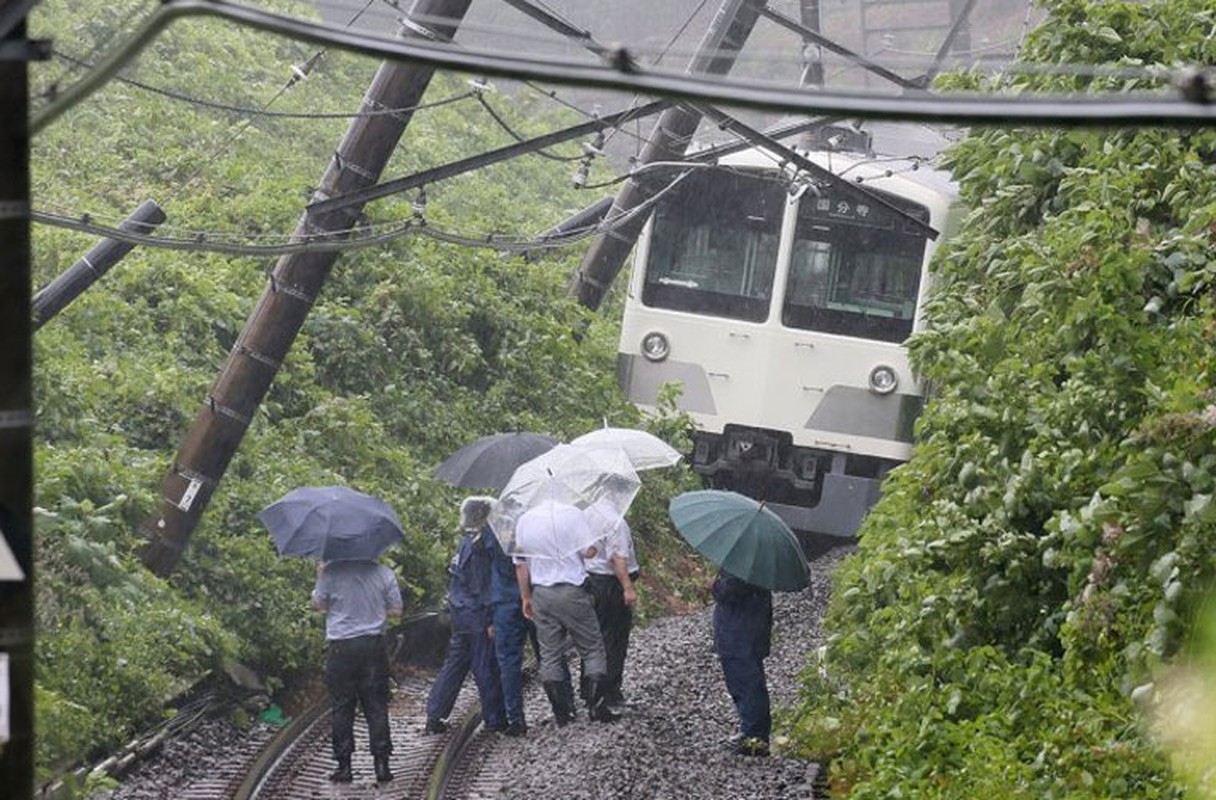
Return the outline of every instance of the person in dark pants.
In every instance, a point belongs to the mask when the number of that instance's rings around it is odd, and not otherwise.
[[[586,574],[582,559],[595,554],[593,548],[556,555],[530,555],[530,542],[590,541],[593,536],[581,509],[547,500],[523,514],[515,527],[519,551],[514,556],[524,615],[536,623],[541,656],[540,676],[558,726],[564,726],[575,719],[574,693],[565,659],[567,642],[572,641],[584,663],[588,684],[586,700],[589,718],[601,722],[614,722],[619,716],[608,707],[604,694],[607,661],[591,597],[584,589]]]
[[[771,708],[764,668],[764,659],[769,655],[772,629],[772,596],[769,590],[751,584],[722,570],[713,583],[712,592],[715,602],[713,614],[713,632],[714,646],[722,667],[727,688],[736,708],[740,731],[730,742],[731,749],[744,756],[768,756],[771,730]]]
[[[633,610],[638,598],[634,583],[639,576],[639,567],[635,556],[631,532],[627,523],[621,516],[611,512],[607,526],[609,532],[596,543],[596,555],[583,561],[587,572],[587,587],[592,597],[604,644],[607,662],[604,695],[609,706],[618,707],[625,703],[622,690],[623,672],[633,620]],[[580,688],[585,698],[587,682],[585,676],[580,682]],[[593,526],[604,518],[589,515]]]
[[[486,521],[489,510],[481,498],[467,498],[462,502],[460,514],[461,540],[449,566],[450,575],[448,597],[451,620],[451,632],[446,659],[428,695],[426,732],[441,733],[449,728],[447,721],[466,676],[471,669],[478,691],[484,725],[490,730],[503,731],[507,728],[499,671],[492,642],[493,629],[490,586],[493,557],[497,542]]]
[[[492,612],[492,640],[499,673],[506,721],[505,735],[522,737],[527,731],[523,700],[523,662],[525,642],[529,637],[529,623],[523,615],[521,597],[513,560],[503,549],[486,522],[495,502],[491,497],[472,497],[467,499],[471,521],[480,521],[492,551],[492,561],[489,589]]]
[[[388,763],[392,748],[388,717],[389,683],[390,672],[384,633],[387,619],[400,617],[403,607],[399,585],[393,572],[386,566],[370,560],[348,560],[318,565],[316,582],[311,597],[313,608],[326,612],[327,652],[325,678],[332,705],[331,728],[332,751],[338,766],[329,778],[335,783],[352,782],[351,758],[355,747],[353,731],[356,705],[361,707],[366,720],[377,782],[386,782],[394,779]]]

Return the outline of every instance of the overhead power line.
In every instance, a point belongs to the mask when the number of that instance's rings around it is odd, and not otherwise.
[[[1212,103],[1216,72],[1200,65],[1176,69],[1169,73],[1175,88],[1171,97],[1149,94],[1053,95],[1049,96],[937,95],[907,91],[897,96],[847,92],[809,92],[802,86],[782,86],[642,67],[625,48],[617,49],[607,64],[573,64],[567,59],[545,58],[501,52],[475,51],[421,39],[393,40],[217,0],[166,0],[127,42],[30,120],[33,134],[101,86],[171,24],[184,17],[213,16],[253,28],[384,59],[428,64],[434,67],[519,79],[533,79],[788,112],[837,113],[850,117],[949,121],[971,123],[1013,122],[1025,124],[1087,125],[1211,123],[1216,117],[1216,103]],[[1145,69],[1142,79],[1151,79],[1160,74]]]

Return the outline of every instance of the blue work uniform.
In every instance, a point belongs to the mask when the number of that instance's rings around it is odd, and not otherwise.
[[[465,533],[449,566],[449,584],[448,597],[451,620],[451,634],[445,661],[429,694],[427,705],[428,720],[443,720],[450,714],[466,675],[471,670],[478,690],[484,724],[490,729],[500,729],[506,726],[499,672],[488,630],[492,620],[490,597],[490,577],[495,543],[493,534],[486,527],[479,531]]]
[[[763,662],[770,650],[772,623],[772,596],[770,591],[753,585],[721,570],[713,585],[712,592],[715,602],[713,617],[714,646],[721,664],[727,689],[735,705],[742,735],[767,742],[771,732],[771,709]]]
[[[524,645],[527,634],[527,621],[523,616],[520,591],[512,558],[505,553],[487,526],[482,533],[492,542],[492,561],[489,590],[494,628],[494,648],[498,665],[507,724],[525,724],[523,700],[523,663]]]

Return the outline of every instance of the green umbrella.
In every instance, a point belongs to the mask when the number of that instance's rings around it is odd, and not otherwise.
[[[669,505],[670,518],[681,535],[701,554],[735,576],[760,587],[780,591],[796,591],[809,585],[809,570],[801,545],[784,521],[761,503],[734,492],[715,490],[705,490],[685,493],[673,498]]]

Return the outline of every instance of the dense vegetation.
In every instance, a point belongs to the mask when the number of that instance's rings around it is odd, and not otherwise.
[[[37,419],[37,757],[40,777],[123,743],[159,717],[166,702],[198,677],[239,662],[256,670],[272,689],[320,661],[320,619],[306,610],[313,572],[307,562],[279,559],[255,511],[298,485],[345,483],[387,499],[406,525],[407,543],[390,555],[413,609],[439,604],[460,496],[430,475],[441,458],[482,433],[534,429],[567,439],[603,424],[631,425],[640,422],[615,385],[615,329],[564,296],[578,253],[555,251],[530,260],[414,236],[342,256],[174,574],[167,582],[150,575],[137,560],[141,525],[156,507],[159,482],[266,281],[272,259],[140,247],[35,336]],[[144,198],[157,199],[169,216],[165,229],[258,235],[288,234],[349,121],[320,115],[303,119],[215,109],[114,80],[98,94],[71,110],[33,142],[33,193],[38,207],[107,222],[123,218]],[[284,90],[291,68],[315,53],[301,44],[224,26],[191,22],[174,25],[124,76],[195,99],[275,112],[346,112],[356,108],[377,64],[333,52],[323,54],[309,78]],[[428,188],[427,222],[434,228],[479,236],[491,231],[531,235],[593,200],[571,189],[572,162],[529,158]],[[426,99],[466,98],[416,114],[385,175],[395,177],[514,141],[470,96],[465,76],[440,75]],[[30,33],[53,38],[60,58],[32,71],[34,93],[80,77],[72,58],[88,60],[120,40],[138,4],[40,3]],[[534,135],[582,119],[534,92],[489,94],[487,100],[519,135]],[[86,251],[96,239],[41,225],[35,232],[35,284],[42,287]],[[668,546],[663,500],[672,486],[645,490],[634,523],[652,553]],[[370,222],[409,219],[412,196],[368,206]],[[680,425],[659,422],[660,434],[679,444]],[[581,154],[576,142],[558,154]]]
[[[914,361],[935,392],[920,422],[914,459],[893,474],[861,537],[859,553],[838,572],[823,661],[807,674],[806,704],[794,717],[794,740],[806,752],[830,758],[834,788],[858,797],[1179,797],[1189,775],[1206,797],[1216,790],[1211,736],[1169,730],[1180,706],[1204,716],[1199,683],[1182,688],[1169,677],[1191,657],[1189,640],[1216,573],[1216,507],[1212,503],[1216,458],[1216,260],[1216,134],[1208,130],[1079,130],[994,128],[975,131],[948,156],[971,215],[938,264],[930,331],[912,341]],[[1211,64],[1216,57],[1216,12],[1207,0],[1144,2],[1049,1],[1047,20],[1025,44],[1024,59],[1034,63],[1125,65]],[[943,88],[1084,90],[1087,80],[1037,75],[997,80],[953,75]],[[1152,709],[1183,698],[1154,728]],[[1161,741],[1182,741],[1173,769]],[[1136,82],[1111,77],[1102,88],[1138,89]],[[1205,716],[1216,713],[1210,686]]]

